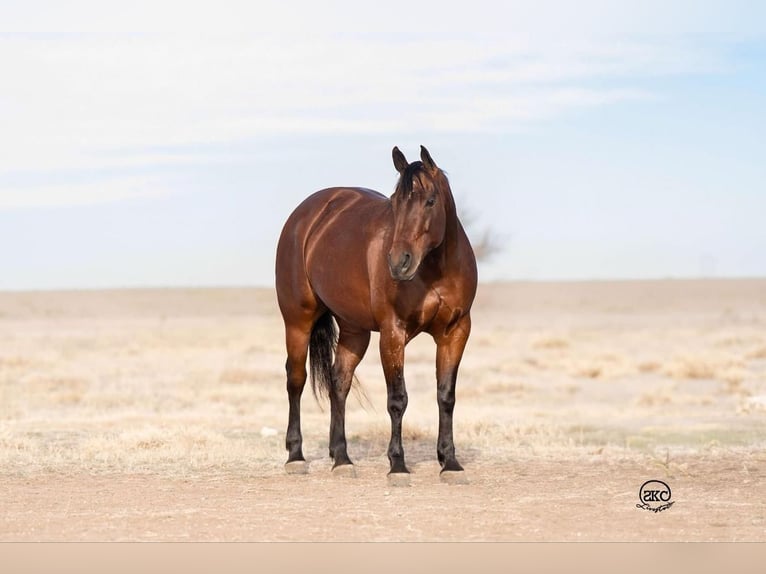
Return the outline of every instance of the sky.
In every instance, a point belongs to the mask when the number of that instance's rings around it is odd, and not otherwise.
[[[390,151],[396,144],[412,162],[423,144],[447,174],[470,234],[477,242],[487,230],[501,249],[480,265],[480,280],[572,280],[766,276],[766,2],[600,1],[345,2],[263,2],[243,1],[21,2],[0,0],[0,290],[142,287],[272,285],[276,243],[284,220],[303,198],[321,188],[340,185],[369,187],[390,195],[397,181]]]

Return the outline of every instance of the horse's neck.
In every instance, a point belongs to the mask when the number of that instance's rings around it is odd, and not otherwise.
[[[450,190],[446,195],[446,222],[444,239],[439,248],[440,254],[440,266],[443,272],[447,271],[451,265],[455,265],[458,254],[460,235],[460,223],[458,219],[455,202]]]

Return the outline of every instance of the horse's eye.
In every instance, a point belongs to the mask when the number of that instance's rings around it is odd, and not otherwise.
[[[436,199],[435,196],[432,196],[427,199],[426,203],[425,203],[427,207],[431,207],[436,203]]]

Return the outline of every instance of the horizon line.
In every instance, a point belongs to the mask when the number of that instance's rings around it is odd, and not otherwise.
[[[686,276],[680,277],[666,276],[662,277],[610,278],[587,278],[583,279],[565,278],[538,279],[532,278],[497,279],[479,281],[479,285],[487,286],[513,284],[543,284],[622,283],[679,282],[699,282],[703,281],[716,282],[757,281],[766,279],[766,275],[760,276],[745,275],[741,276]],[[27,293],[53,293],[143,291],[173,291],[190,290],[194,291],[215,290],[251,290],[274,289],[273,285],[252,283],[252,284],[187,285],[180,284],[172,285],[151,285],[80,287],[55,287],[8,289],[0,288],[0,295],[5,295]]]

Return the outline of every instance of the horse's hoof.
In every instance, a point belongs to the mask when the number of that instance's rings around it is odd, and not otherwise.
[[[448,484],[457,485],[464,485],[469,484],[469,480],[464,471],[451,471],[447,470],[440,473],[440,478],[441,482]]]
[[[389,473],[387,476],[387,481],[389,486],[396,487],[407,487],[411,486],[410,473],[399,473]]]
[[[332,472],[333,475],[338,477],[345,478],[356,478],[356,470],[353,464],[344,464],[333,467]]]
[[[307,462],[303,460],[297,460],[285,463],[285,470],[287,474],[292,475],[303,475],[308,474],[309,466]]]

